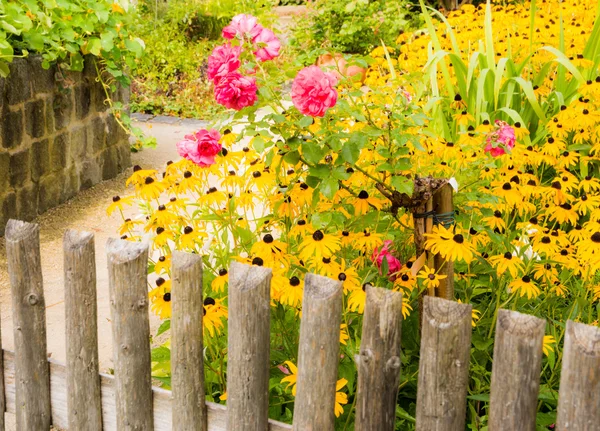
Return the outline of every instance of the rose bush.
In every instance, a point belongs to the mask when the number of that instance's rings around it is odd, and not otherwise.
[[[483,429],[487,422],[493,332],[499,308],[508,308],[549,319],[544,351],[538,424],[543,428],[555,421],[564,321],[570,318],[589,324],[597,323],[600,294],[600,190],[599,169],[600,79],[597,67],[600,25],[583,35],[580,27],[592,29],[596,5],[593,1],[568,0],[553,12],[530,10],[521,4],[495,8],[496,29],[492,29],[492,8],[466,7],[437,22],[425,14],[428,30],[402,33],[394,46],[380,46],[367,57],[347,61],[369,67],[363,84],[358,78],[331,79],[331,70],[291,65],[287,71],[257,57],[254,32],[260,24],[247,17],[236,20],[226,35],[230,44],[241,47],[240,68],[215,81],[215,90],[232,73],[255,80],[257,99],[237,105],[236,83],[220,99],[235,109],[217,123],[222,149],[209,167],[196,163],[189,157],[167,164],[163,174],[138,168],[130,179],[139,200],[139,216],[125,219],[121,233],[132,241],[150,233],[154,252],[149,269],[159,279],[150,296],[158,311],[168,307],[170,256],[175,249],[204,254],[207,399],[219,402],[226,400],[226,335],[228,267],[231,260],[272,268],[272,307],[270,416],[289,422],[293,408],[298,336],[305,274],[310,271],[342,281],[344,303],[336,412],[338,429],[352,429],[357,372],[353,360],[360,342],[366,283],[403,292],[402,374],[397,411],[397,429],[414,428],[418,351],[418,297],[453,280],[455,299],[473,304],[473,345],[470,366],[468,422],[471,429]],[[434,214],[427,211],[427,201],[450,183],[454,190],[454,212]],[[454,273],[443,273],[431,262],[434,253],[454,263]],[[156,375],[169,385],[168,361],[155,361]],[[536,34],[528,27],[533,24],[557,30]],[[560,25],[563,6],[574,18]],[[189,142],[181,145],[187,155]]]

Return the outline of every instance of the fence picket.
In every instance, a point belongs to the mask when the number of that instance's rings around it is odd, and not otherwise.
[[[39,225],[14,220],[10,220],[7,225],[5,234],[8,269],[10,277],[12,299],[15,353],[17,358],[16,367],[16,419],[17,429],[25,431],[41,431],[50,429],[51,419],[50,390],[50,377],[47,354],[45,307],[40,255]]]
[[[172,258],[172,280],[171,297],[172,307],[171,330],[172,340],[171,355],[173,407],[173,430],[192,431],[207,431],[207,414],[205,400],[203,349],[203,329],[202,256],[195,254],[178,252],[174,252]]]
[[[561,373],[556,430],[559,431],[597,431],[600,423],[600,328],[573,322],[569,319],[566,326]]]
[[[502,309],[498,312],[492,368],[491,391],[489,425],[490,431],[508,430],[536,431],[536,416],[542,356],[542,348],[546,322],[542,319],[512,311]]]
[[[425,296],[423,303],[423,313],[417,397],[417,408],[416,431],[465,431],[466,402],[471,341],[471,305],[429,296]]]
[[[97,305],[96,294],[96,272],[94,238],[93,233],[66,230],[63,243],[64,255],[65,317],[67,354],[67,397],[69,429],[102,430],[101,394],[98,359]]]
[[[396,406],[400,372],[400,353],[402,310],[402,293],[380,288],[368,286],[363,321],[360,351],[356,358],[358,373],[358,389],[357,393],[355,430],[360,431],[393,431],[395,427]]]
[[[339,346],[342,305],[342,282],[309,273],[306,273],[303,299],[298,358],[297,391],[294,410],[293,429],[297,431],[326,431],[333,430],[335,418],[334,411],[338,364],[339,360]]]
[[[270,293],[271,269],[263,267],[246,265],[233,261],[230,266],[228,302],[228,353],[227,376],[227,431],[264,431],[268,429],[270,330]]]
[[[106,246],[108,262],[113,343],[113,351],[115,367],[117,430],[153,430],[153,407],[151,374],[147,276],[148,248],[147,244],[113,239],[109,239]]]

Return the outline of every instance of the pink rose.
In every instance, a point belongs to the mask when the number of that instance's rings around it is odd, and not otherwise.
[[[271,30],[263,28],[259,34],[252,40],[255,45],[257,49],[254,53],[259,60],[264,62],[276,58],[279,54],[281,44],[279,40]]]
[[[215,163],[215,156],[220,152],[222,147],[219,143],[220,135],[218,131],[214,129],[206,130],[207,129],[202,129],[192,135],[186,135],[183,140],[177,143],[177,150],[180,156],[189,160],[201,167],[208,167]]]
[[[229,44],[219,46],[215,47],[208,59],[208,69],[207,74],[208,78],[214,81],[227,74],[236,71],[240,66],[240,61],[239,57],[241,52],[241,47],[234,47]]]
[[[254,78],[247,77],[242,75],[238,72],[232,72],[218,79],[215,86],[215,98],[218,103],[228,108],[234,109],[238,111],[247,106],[251,106],[257,101],[257,86]]]
[[[516,140],[514,128],[505,122],[497,120],[495,129],[487,135],[486,142],[485,151],[490,153],[494,157],[498,157],[506,154],[507,150],[514,148]]]
[[[376,247],[373,253],[372,258],[373,261],[379,269],[381,275],[381,270],[384,258],[387,262],[388,268],[388,274],[391,281],[395,280],[396,276],[395,274],[399,272],[402,267],[401,262],[395,257],[391,253],[390,247],[392,246],[393,242],[390,240],[386,240],[380,250]]]
[[[305,68],[299,72],[294,81],[292,87],[292,100],[296,108],[304,115],[317,116],[322,117],[328,108],[335,106],[337,99],[337,92],[334,87],[337,83],[337,79],[334,74],[325,72],[318,66],[313,65]]]
[[[257,18],[251,15],[239,14],[232,18],[232,22],[222,30],[222,36],[227,39],[232,39],[235,37],[242,38],[247,37],[253,40],[261,31],[263,27],[257,23]]]

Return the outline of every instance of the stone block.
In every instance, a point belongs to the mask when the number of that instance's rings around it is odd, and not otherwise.
[[[131,166],[131,149],[128,141],[120,144],[116,147],[118,152],[118,168],[119,172],[122,172]]]
[[[114,178],[118,175],[120,171],[119,154],[117,147],[111,147],[106,149],[102,154],[102,179],[106,180]]]
[[[16,193],[10,192],[0,196],[0,235],[3,235],[4,233],[5,226],[9,219],[17,218],[16,197]]]
[[[52,144],[51,143],[50,158],[51,170],[55,172],[64,170],[68,165],[68,160],[70,144],[70,132],[64,132],[54,138]]]
[[[72,94],[72,90],[67,88],[64,92],[60,92],[55,94],[53,102],[54,122],[54,129],[57,131],[62,129],[69,125],[71,118],[73,109]]]
[[[7,100],[10,105],[14,105],[19,104],[31,98],[30,71],[29,62],[25,59],[15,59],[10,66],[10,73],[6,80],[6,85],[5,87]]]
[[[25,103],[25,127],[28,135],[35,139],[39,138],[45,135],[46,131],[46,123],[45,104],[43,99],[39,99]]]
[[[61,192],[60,203],[63,203],[71,198],[77,194],[80,189],[80,177],[79,172],[76,166],[72,166],[68,169],[64,171],[64,185]]]
[[[26,186],[22,187],[16,191],[17,196],[16,198],[17,214],[18,218],[24,221],[32,221],[38,214],[38,194],[39,188],[37,184],[29,184]]]
[[[106,144],[107,127],[105,123],[102,118],[96,116],[92,121],[88,123],[87,129],[88,135],[88,155],[91,156],[95,155],[102,151],[105,148]]]
[[[101,83],[99,82],[90,83],[91,87],[90,86],[92,100],[92,104],[95,111],[101,113],[106,111],[109,106],[105,102],[106,98],[106,94]]]
[[[70,159],[72,164],[78,164],[86,158],[86,153],[88,145],[88,140],[87,125],[80,125],[75,127],[71,128],[70,151]]]
[[[51,65],[49,69],[44,69],[42,66],[42,58],[38,55],[33,55],[28,59],[30,67],[30,78],[32,86],[32,93],[37,96],[42,93],[51,93],[55,91],[56,85],[55,75],[56,73],[56,65]]]
[[[50,154],[50,143],[49,139],[43,139],[43,140],[31,143],[31,180],[36,183],[39,182],[40,178],[52,171],[52,168]]]
[[[93,159],[84,161],[80,166],[79,175],[79,189],[84,190],[89,188],[100,182],[102,179],[102,174],[99,157]]]
[[[10,154],[5,150],[0,149],[0,194],[4,193],[4,191],[8,188],[10,183],[9,178]]]
[[[15,188],[21,187],[30,179],[30,152],[29,148],[27,148],[14,153],[10,157],[10,164],[9,171],[10,185]]]
[[[15,148],[21,145],[23,138],[23,114],[21,110],[11,111],[5,108],[2,117],[2,121],[0,125],[2,133],[2,145],[6,148]]]
[[[76,87],[74,92],[75,102],[75,107],[76,119],[79,120],[85,119],[90,113],[91,99],[91,93],[90,86],[85,80],[82,84]]]
[[[122,128],[117,122],[115,118],[111,113],[105,119],[107,130],[106,142],[106,146],[109,147],[115,145],[120,141]]]
[[[65,181],[61,174],[55,174],[53,175],[42,178],[39,184],[38,206],[38,210],[40,214],[60,204],[63,193],[63,189]]]

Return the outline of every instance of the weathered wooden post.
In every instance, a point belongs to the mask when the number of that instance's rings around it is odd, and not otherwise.
[[[355,426],[356,431],[391,431],[395,429],[396,406],[401,364],[400,360],[402,309],[402,293],[374,287],[367,286],[367,295],[363,320],[363,325],[360,352],[356,357],[358,372],[358,383]]]
[[[268,409],[270,337],[270,291],[271,269],[264,267],[246,265],[233,261],[230,267],[229,290],[228,349],[227,380],[227,431],[268,431]]]
[[[465,431],[466,404],[471,338],[471,305],[459,303],[425,295],[424,300],[417,397],[416,431]]]
[[[498,430],[511,430],[536,431],[536,416],[542,356],[542,348],[546,322],[542,319],[508,310],[499,310],[497,320],[492,370],[489,427],[491,431]]]
[[[450,300],[454,299],[454,268],[453,261],[446,261],[441,255],[437,254],[434,257],[434,267],[437,273],[448,276],[445,278],[440,280],[440,284],[435,290],[435,296]],[[445,184],[433,194],[432,203],[432,208],[436,215],[445,214],[451,214],[454,212],[453,197],[453,187],[449,184]]]
[[[172,280],[171,299],[172,307],[171,330],[172,337],[171,352],[173,411],[173,431],[207,431],[207,413],[205,401],[205,387],[203,353],[203,328],[202,259],[200,255],[174,251],[172,259]]]
[[[49,366],[47,359],[47,348],[44,294],[40,255],[39,225],[13,220],[9,220],[5,232],[8,269],[10,278],[12,299],[15,350],[16,422],[18,430],[34,431],[49,430],[51,423],[50,388]]]
[[[590,431],[598,429],[600,422],[600,328],[573,322],[569,319],[566,326],[559,394],[557,420],[556,427],[557,431]]]
[[[117,430],[150,430],[154,429],[153,418],[153,400],[151,378],[150,342],[147,277],[148,251],[147,244],[114,239],[109,239],[106,247],[108,260],[109,280],[115,372],[117,423]]]
[[[335,421],[334,408],[339,356],[339,345],[342,303],[342,282],[313,274],[307,274],[305,279],[298,359],[297,392],[294,410],[293,430],[298,431],[328,431],[333,430]]]
[[[65,314],[67,354],[67,401],[69,430],[102,430],[101,388],[99,375],[96,282],[96,270],[93,233],[66,230],[63,242],[64,262]]]

